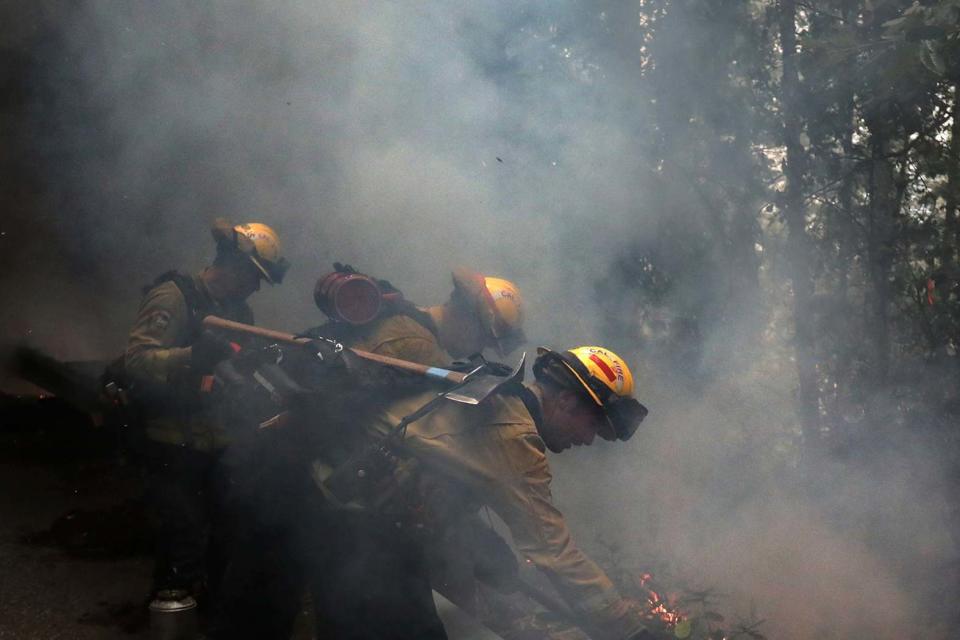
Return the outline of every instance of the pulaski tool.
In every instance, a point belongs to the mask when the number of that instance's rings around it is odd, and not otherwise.
[[[507,376],[497,376],[485,373],[483,364],[467,372],[461,372],[443,368],[430,366],[351,348],[345,348],[338,343],[326,340],[335,345],[335,351],[345,350],[359,358],[424,377],[440,380],[454,384],[453,388],[443,392],[441,396],[452,401],[472,405],[478,404],[505,384],[521,379],[525,363],[525,354]],[[203,321],[205,327],[262,338],[280,343],[302,346],[325,342],[325,339],[309,338],[288,333],[241,323],[214,316],[206,316]]]

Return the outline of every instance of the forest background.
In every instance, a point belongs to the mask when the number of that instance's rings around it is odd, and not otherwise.
[[[279,217],[300,269],[281,293],[265,292],[260,322],[287,330],[315,315],[306,293],[326,262],[341,258],[393,279],[415,299],[433,302],[457,260],[514,276],[529,295],[536,339],[555,344],[586,336],[628,354],[636,364],[651,418],[626,461],[621,450],[583,451],[557,461],[557,494],[581,539],[597,554],[613,548],[676,585],[724,594],[717,607],[777,638],[952,637],[960,617],[960,284],[960,1],[848,0],[638,0],[459,9],[389,5],[348,9],[293,1],[262,12],[249,3],[192,8],[189,3],[6,3],[0,72],[0,207],[0,328],[11,339],[29,339],[63,358],[103,357],[118,350],[136,305],[139,286],[170,266],[201,262],[206,220],[216,215]],[[384,60],[418,61],[412,71]]]

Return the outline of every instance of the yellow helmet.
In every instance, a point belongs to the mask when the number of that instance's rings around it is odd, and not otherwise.
[[[587,396],[603,410],[610,428],[609,432],[600,431],[600,435],[606,439],[628,440],[647,414],[647,409],[632,397],[634,389],[634,378],[626,362],[615,353],[605,348],[597,346],[582,346],[561,352],[553,351],[545,347],[538,348],[538,357],[534,364],[533,370],[537,379],[549,378],[564,385],[585,391]]]
[[[280,283],[289,267],[287,260],[282,257],[280,240],[276,232],[268,225],[261,223],[244,223],[232,226],[225,219],[217,219],[214,224],[213,235],[222,246],[235,249],[246,255],[270,284]]]
[[[527,340],[523,331],[524,307],[519,288],[511,281],[496,277],[482,275],[464,268],[458,268],[453,271],[454,288],[467,296],[478,312],[482,325],[492,339],[501,355],[507,354]]]

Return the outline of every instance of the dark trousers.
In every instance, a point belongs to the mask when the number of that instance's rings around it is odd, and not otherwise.
[[[305,542],[309,584],[316,611],[316,637],[355,640],[404,640],[408,639],[445,640],[447,636],[436,610],[429,579],[429,572],[421,542],[408,528],[381,516],[319,509],[310,518]]]
[[[264,433],[247,442],[234,442],[218,464],[230,481],[225,521],[232,524],[224,551],[227,561],[206,630],[212,640],[247,638],[288,640],[304,592],[309,589],[314,604],[316,637],[355,640],[447,639],[434,604],[427,565],[420,540],[406,527],[377,515],[332,510],[324,504],[311,478],[302,450],[289,435]]]
[[[305,589],[302,560],[299,556],[299,520],[306,497],[311,489],[309,474],[297,448],[286,438],[268,432],[255,439],[234,443],[224,455],[221,465],[230,481],[224,521],[229,524],[231,535],[224,551],[226,562],[207,628],[207,637],[213,640],[286,640],[290,638]]]
[[[219,524],[223,502],[224,482],[218,465],[219,455],[166,444],[147,443],[142,451],[146,493],[146,504],[154,526],[155,548],[154,591],[165,589],[184,589],[194,593],[215,588],[223,566],[223,556],[219,551],[224,545],[219,541],[227,534]]]
[[[293,546],[284,532],[251,529],[235,540],[213,606],[213,610],[207,626],[207,637],[213,640],[289,640],[305,589],[300,564],[295,556]]]

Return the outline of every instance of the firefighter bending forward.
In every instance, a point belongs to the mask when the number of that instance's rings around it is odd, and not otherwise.
[[[524,307],[518,287],[511,281],[478,273],[460,266],[451,273],[454,287],[448,300],[441,304],[421,308],[407,301],[387,305],[373,321],[359,325],[333,318],[331,322],[306,331],[305,335],[335,338],[347,346],[423,364],[444,366],[454,358],[464,358],[491,348],[503,357],[525,341],[523,329]],[[323,307],[318,292],[325,278],[321,278],[315,291],[318,306]]]
[[[455,498],[444,503],[458,505],[464,518],[486,504],[507,523],[518,551],[545,574],[574,611],[590,626],[592,635],[599,638],[643,638],[646,633],[641,606],[620,597],[607,575],[574,544],[562,515],[553,504],[550,489],[551,473],[545,451],[558,453],[572,446],[590,445],[597,435],[606,440],[629,440],[647,411],[633,396],[633,377],[624,361],[608,349],[586,346],[560,352],[539,348],[532,383],[508,385],[476,406],[447,402],[410,425],[393,450],[399,459],[415,460],[422,481],[405,482],[400,492],[374,517],[358,518],[346,511],[315,530],[316,539],[310,555],[312,591],[325,599],[320,609],[333,617],[323,622],[331,638],[446,638],[434,606],[420,544],[423,504],[418,488],[442,483]],[[368,427],[371,438],[384,438],[404,418],[433,398],[434,391],[401,399],[379,415]],[[356,527],[367,527],[358,536]],[[357,573],[358,565],[368,569]]]
[[[378,520],[365,514],[342,513],[320,516],[321,525],[301,517],[300,508],[290,508],[284,523],[278,529],[281,534],[247,536],[232,547],[232,554],[207,633],[210,638],[275,638],[279,640],[289,637],[299,608],[289,590],[301,580],[299,563],[287,561],[292,551],[281,547],[292,543],[294,559],[302,548],[322,544],[333,563],[350,554],[351,576],[370,576],[382,566],[377,557],[404,557],[421,550],[419,545],[411,547],[392,536],[384,538],[376,534]],[[386,304],[377,317],[358,325],[332,314],[327,324],[307,330],[303,334],[334,338],[349,347],[432,366],[447,366],[453,354],[464,357],[490,347],[501,353],[522,341],[522,301],[515,283],[458,267],[453,273],[454,289],[446,303],[423,308],[403,299]],[[369,600],[367,585],[360,580],[352,590],[339,581],[314,581],[315,630],[318,638],[352,637],[342,630],[351,625],[339,624],[342,602],[351,594],[359,601]],[[341,423],[322,407],[303,416],[303,403],[297,408],[305,422],[299,426],[307,433],[351,433],[358,415],[351,415]],[[264,489],[300,463],[285,459],[277,466],[256,468]],[[326,441],[306,448],[328,454],[337,444]],[[320,309],[332,309],[318,295],[326,278],[320,278],[314,295]],[[420,573],[405,574],[387,582],[391,589],[403,589],[398,581]],[[445,555],[446,549],[431,543],[430,556]],[[336,266],[343,275],[357,273],[350,267]],[[473,588],[472,570],[468,579],[456,583]],[[310,376],[311,363],[306,372],[294,366],[295,374]],[[358,624],[349,633],[364,632]],[[311,503],[310,496],[298,496],[306,503]],[[320,388],[326,390],[321,376]],[[358,409],[358,414],[371,415]]]
[[[350,347],[431,366],[447,366],[453,357],[466,357],[489,348],[504,356],[523,341],[524,306],[519,288],[511,281],[459,267],[452,272],[453,289],[447,301],[438,305],[419,307],[406,300],[388,305],[374,321],[360,326],[333,319],[329,324],[308,330],[307,334],[334,337]],[[424,560],[432,570],[431,585],[465,610],[476,613],[476,583],[471,555],[463,552],[461,543],[473,533],[472,519],[463,519],[438,531],[433,531],[417,545],[410,547],[394,537],[383,538],[376,533],[366,536],[374,526],[364,515],[345,515],[350,523],[339,522],[325,542],[333,549],[347,545],[366,557],[366,567],[358,557],[351,562],[356,575],[371,574],[380,564],[375,556],[382,553],[389,556],[419,554],[423,545]],[[339,637],[336,621],[345,596],[337,583],[315,584],[314,597],[318,635],[322,637]],[[333,307],[317,299],[320,309]],[[323,594],[332,590],[336,596],[331,599]],[[363,584],[357,584],[358,591],[365,588]],[[326,628],[331,619],[334,627]],[[317,291],[323,282],[321,277]]]
[[[259,289],[261,279],[273,284],[281,282],[288,266],[280,254],[279,238],[269,226],[258,223],[232,225],[219,218],[211,229],[218,248],[213,264],[192,277],[171,271],[159,277],[145,293],[125,351],[124,367],[130,390],[143,415],[143,452],[148,507],[154,519],[156,540],[153,588],[156,606],[162,602],[165,611],[178,610],[178,602],[187,610],[203,580],[215,578],[217,567],[211,567],[208,542],[219,495],[217,462],[228,442],[227,435],[199,393],[203,376],[211,373],[215,364],[233,354],[230,342],[203,330],[202,321],[208,313],[250,324],[254,320],[246,298]]]

